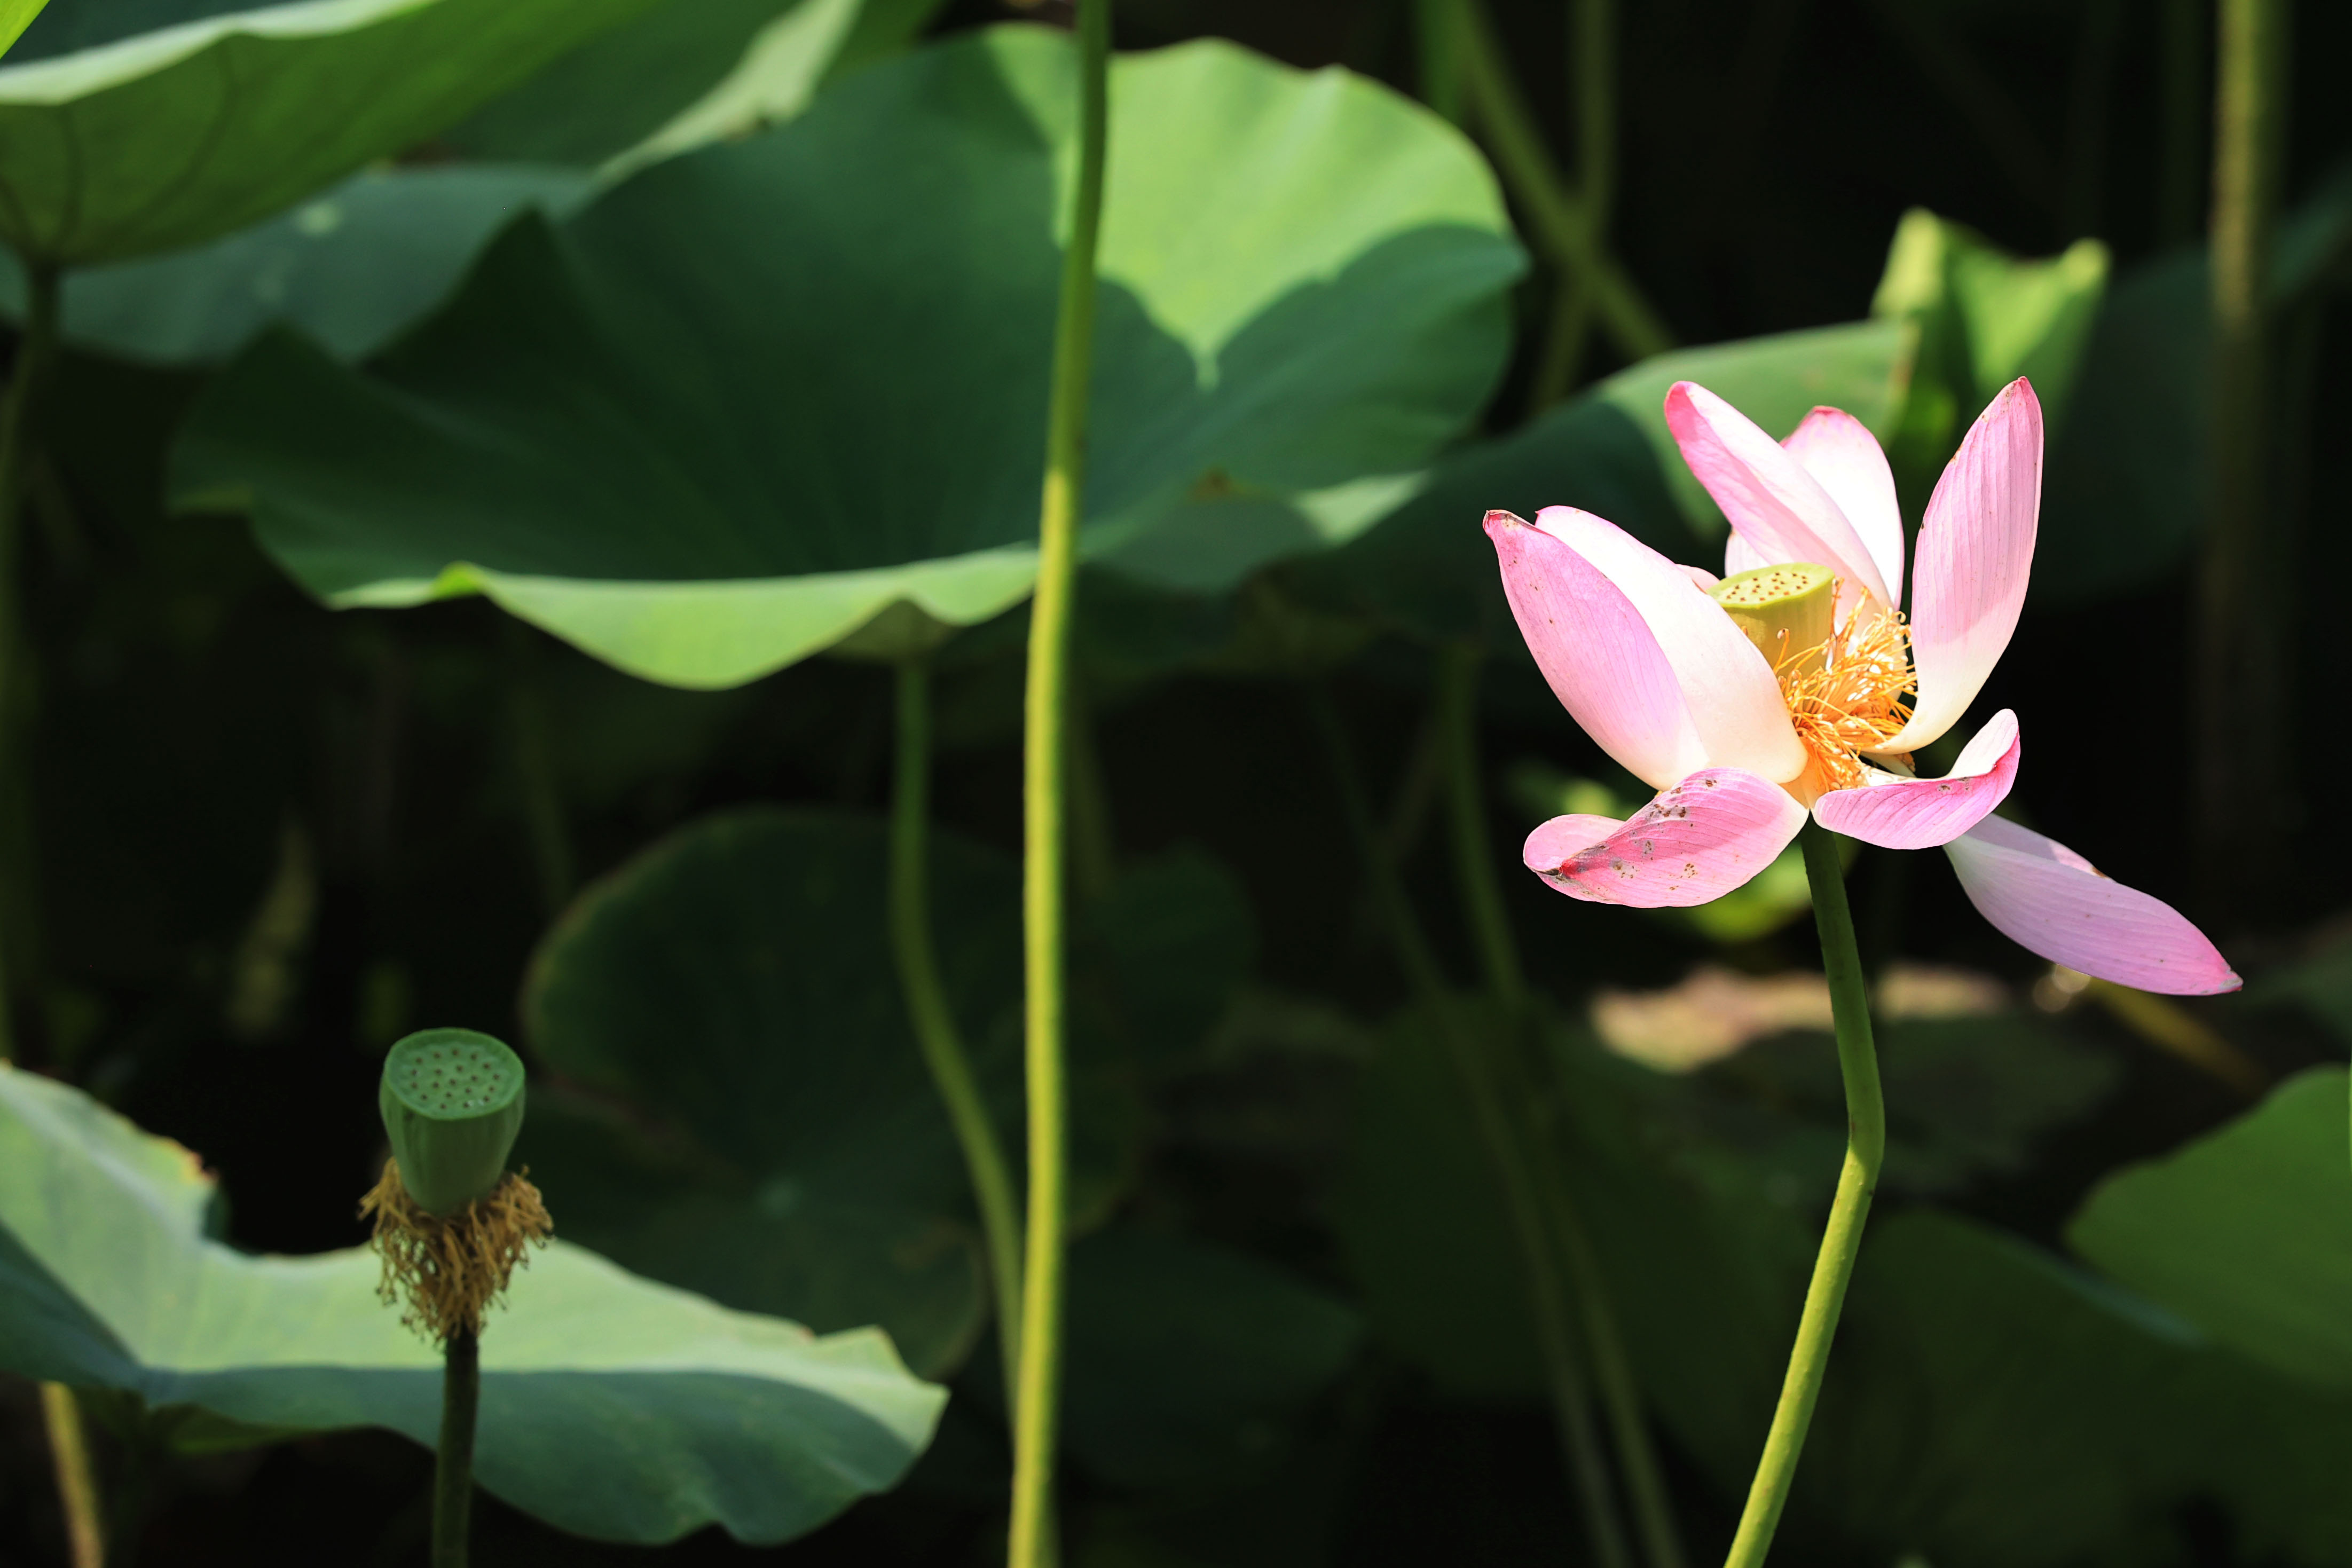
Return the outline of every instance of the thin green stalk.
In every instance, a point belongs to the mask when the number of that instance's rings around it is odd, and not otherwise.
[[[82,1416],[73,1391],[62,1384],[45,1383],[40,1385],[41,1402],[73,1568],[103,1568],[105,1553],[100,1495]]]
[[[1024,718],[1024,912],[1029,1186],[1008,1562],[1011,1568],[1041,1568],[1055,1535],[1050,1513],[1061,1372],[1067,1128],[1064,1033],[1066,883],[1066,798],[1071,634],[1077,534],[1083,507],[1087,417],[1095,313],[1095,270],[1107,147],[1110,0],[1077,0],[1079,145],[1073,208],[1058,306],[1041,511],[1038,574],[1032,612]]]
[[[1562,1438],[1563,1461],[1581,1503],[1593,1558],[1606,1568],[1630,1568],[1632,1558],[1591,1413],[1591,1395],[1569,1328],[1570,1308],[1545,1234],[1544,1208],[1528,1155],[1508,1111],[1507,1095],[1487,1055],[1462,1017],[1412,909],[1392,861],[1379,837],[1341,722],[1319,687],[1307,688],[1314,719],[1330,755],[1339,803],[1375,902],[1420,1008],[1441,1039],[1465,1085],[1480,1137],[1493,1165],[1526,1276],[1531,1316]]]
[[[1645,1556],[1654,1568],[1681,1568],[1685,1559],[1664,1475],[1599,1261],[1545,1126],[1536,1120],[1539,1105],[1527,1064],[1507,1051],[1497,1061],[1504,1104],[1525,1107],[1535,1183],[1575,1304]],[[1489,988],[1508,1016],[1518,1046],[1540,1051],[1520,958],[1496,877],[1476,746],[1476,693],[1481,654],[1469,645],[1454,645],[1440,653],[1438,700],[1456,872]]]
[[[1538,245],[1563,276],[1574,275],[1591,292],[1598,319],[1628,360],[1640,360],[1674,347],[1673,335],[1602,242],[1597,216],[1581,194],[1570,191],[1512,75],[1481,0],[1454,0],[1461,64],[1471,112],[1496,162],[1499,172],[1533,227]]]
[[[432,1568],[467,1568],[473,1483],[472,1467],[479,1393],[478,1338],[475,1332],[467,1329],[451,1337],[446,1347],[442,1418],[436,1460],[431,1558]]]
[[[1016,1406],[1022,1311],[1021,1222],[1010,1166],[989,1113],[939,972],[929,900],[929,815],[930,732],[928,665],[918,657],[899,664],[897,676],[898,732],[891,845],[889,917],[893,951],[912,1029],[961,1148],[981,1216],[995,1303],[1009,1412]]]
[[[2283,656],[2277,619],[2272,612],[2280,565],[2274,506],[2266,486],[2277,413],[2272,360],[2273,311],[2268,286],[2285,147],[2285,59],[2288,23],[2286,0],[2221,0],[2213,172],[2211,407],[2212,494],[2199,583],[2193,674],[2196,730],[2197,866],[2206,906],[2242,920],[2262,896],[2235,845],[2237,826],[2251,812],[2273,809],[2285,771],[2283,712],[2277,698]]]
[[[1865,988],[1837,848],[1829,831],[1808,821],[1801,836],[1832,1006],[1837,1047],[1849,1117],[1849,1141],[1825,1232],[1808,1289],[1782,1390],[1725,1568],[1755,1568],[1763,1563],[1780,1516],[1818,1396],[1885,1149],[1885,1115]]]
[[[21,821],[25,774],[20,753],[25,674],[20,604],[21,521],[33,463],[34,423],[58,349],[59,273],[52,264],[26,264],[27,311],[6,393],[0,395],[0,820]],[[9,954],[0,950],[0,1061],[14,1056],[9,999],[21,976],[12,972]],[[18,852],[9,873],[22,876],[28,833],[12,832]]]
[[[1616,171],[1616,47],[1618,26],[1616,0],[1571,0],[1570,74],[1575,110],[1580,193],[1589,214],[1597,243],[1605,243],[1612,209]],[[1564,275],[1559,279],[1530,394],[1531,405],[1539,411],[1562,398],[1574,383],[1594,313],[1593,290],[1580,275]]]
[[[1459,30],[1454,16],[1454,0],[1414,0],[1415,36],[1420,94],[1432,110],[1456,126],[1465,124],[1465,116]]]

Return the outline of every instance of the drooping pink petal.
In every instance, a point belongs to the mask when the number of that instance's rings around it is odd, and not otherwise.
[[[1601,517],[1570,507],[1553,507],[1539,512],[1536,527],[1564,542],[1609,579],[1638,612],[1674,670],[1687,710],[1706,751],[1703,766],[1737,767],[1777,780],[1793,778],[1807,760],[1769,662],[1725,611],[1690,579],[1685,570]],[[1655,786],[1667,781],[1643,777]]]
[[[1918,678],[1917,702],[1906,727],[1888,742],[1889,750],[1916,750],[1940,737],[1963,716],[2008,645],[2024,601],[2037,530],[2043,444],[2042,413],[2030,383],[2021,377],[2002,390],[1976,422],[1939,479],[1925,512],[1915,557],[1911,628],[1914,664]]]
[[[1865,547],[1886,591],[1884,605],[1899,607],[1904,571],[1905,539],[1894,479],[1883,449],[1866,426],[1840,409],[1816,406],[1781,444],[1831,497]]]
[[[1793,455],[1717,395],[1687,382],[1675,383],[1665,397],[1665,417],[1685,461],[1733,526],[1769,563],[1811,562],[1828,566],[1844,580],[1839,601],[1843,609],[1866,595],[1888,609],[1895,605],[1869,548],[1827,491]]]
[[[1716,574],[1697,566],[1678,563],[1677,567],[1691,581],[1704,591],[1715,588],[1722,580]]]
[[[1583,814],[1558,817],[1534,830],[1524,847],[1524,862],[1561,892],[1581,900],[1645,908],[1690,906],[1708,902],[1747,883],[1772,862],[1803,825],[1806,810],[1779,784],[1734,768],[1704,768],[1668,787],[1625,822]]]
[[[1830,830],[1888,850],[1916,850],[1948,844],[1987,817],[2011,791],[2019,764],[2021,741],[2015,714],[2004,708],[1969,742],[1944,779],[1904,779],[1882,772],[1867,786],[1826,792],[1814,804],[1814,819]]]
[[[1525,640],[1552,690],[1580,726],[1617,762],[1655,788],[1706,764],[1706,747],[1684,697],[1675,669],[1635,606],[1601,570],[1568,544],[1506,511],[1489,512],[1484,525],[1496,550],[1506,594]]]
[[[2095,977],[2147,991],[2200,995],[2236,990],[2242,981],[2207,937],[2168,904],[2100,874],[2084,858],[2052,840],[1999,818],[1990,817],[1944,847],[1969,899],[1989,923],[2032,953]]]

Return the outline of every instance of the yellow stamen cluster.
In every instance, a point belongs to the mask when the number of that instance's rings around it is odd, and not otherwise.
[[[522,1176],[509,1172],[490,1194],[444,1218],[425,1210],[407,1194],[396,1160],[388,1160],[380,1182],[362,1200],[361,1217],[374,1216],[373,1242],[383,1262],[379,1296],[388,1303],[404,1301],[403,1323],[444,1345],[460,1332],[479,1333],[488,1306],[506,1291],[515,1267],[527,1266],[529,1248],[545,1244],[554,1228],[538,1189]]]
[[[1906,725],[1917,681],[1910,661],[1908,627],[1900,611],[1867,614],[1859,605],[1826,643],[1788,655],[1774,670],[1798,737],[1813,762],[1809,771],[1823,790],[1860,787],[1866,779],[1857,754],[1877,751]]]

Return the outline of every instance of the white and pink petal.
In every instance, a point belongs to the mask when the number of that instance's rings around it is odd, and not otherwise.
[[[2109,879],[2066,846],[1998,817],[1990,817],[1944,847],[1970,901],[1988,922],[2026,949],[2052,961],[2114,983],[2158,993],[2201,995],[2237,990],[2242,981],[2213,945],[2196,926],[2163,901]]]
[[[2024,601],[2037,533],[2043,444],[2043,417],[2031,384],[2021,377],[1998,394],[1974,424],[1942,475],[1926,509],[1914,561],[1910,632],[1918,686],[1916,705],[1906,727],[1887,744],[1890,750],[1916,750],[1942,736],[1966,713],[2011,640]]]
[[[1865,424],[1840,409],[1816,406],[1781,444],[1832,498],[1861,540],[1878,571],[1885,591],[1885,604],[1890,608],[1900,605],[1906,544],[1894,478],[1884,451]]]
[[[1771,667],[1752,642],[1685,569],[1601,517],[1574,508],[1553,506],[1538,514],[1537,528],[1565,543],[1610,580],[1640,614],[1675,672],[1684,702],[1705,747],[1704,766],[1739,768],[1777,780],[1794,778],[1807,761]],[[1654,787],[1666,779],[1643,775]]]
[[[1570,546],[1507,512],[1489,512],[1484,525],[1496,550],[1506,597],[1537,664],[1570,716],[1614,760],[1655,788],[1706,764],[1706,751],[1673,665],[1637,609],[1609,578]]]
[[[1672,785],[1624,822],[1585,814],[1559,817],[1538,827],[1525,843],[1524,863],[1560,891],[1580,900],[1644,908],[1689,906],[1709,902],[1746,883],[1772,862],[1803,826],[1806,810],[1780,785],[1742,769],[1705,768]]]
[[[1764,563],[1812,562],[1830,567],[1845,583],[1839,601],[1843,608],[1866,596],[1885,608],[1895,604],[1868,546],[1826,490],[1792,455],[1721,398],[1691,382],[1677,382],[1668,392],[1664,408],[1668,425],[1688,466]]]
[[[1944,779],[1916,779],[1872,768],[1868,785],[1823,793],[1814,803],[1813,816],[1824,828],[1885,849],[1916,850],[1947,845],[1989,816],[2011,791],[2020,760],[2021,741],[2015,712],[2004,709],[1989,721],[1962,751]]]

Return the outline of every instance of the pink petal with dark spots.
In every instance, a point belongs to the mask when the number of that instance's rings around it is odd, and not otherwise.
[[[1773,861],[1802,827],[1807,812],[1781,786],[1738,768],[1714,768],[1696,772],[1670,786],[1624,822],[1584,814],[1559,817],[1537,828],[1526,842],[1524,862],[1561,892],[1582,900],[1638,907],[1681,907],[1707,903],[1747,883]]]

